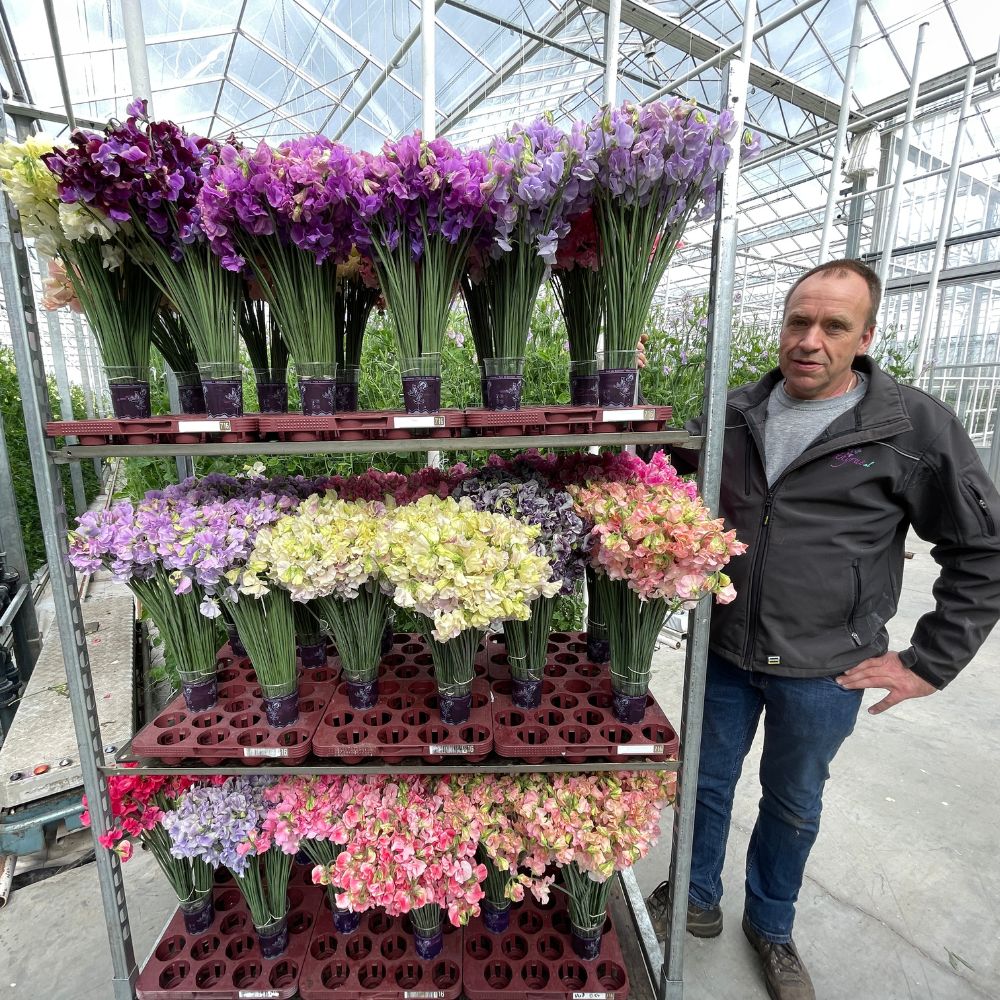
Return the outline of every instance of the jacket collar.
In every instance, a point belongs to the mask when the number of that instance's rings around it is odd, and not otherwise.
[[[856,358],[852,367],[865,375],[868,380],[868,390],[856,409],[858,427],[872,428],[899,424],[898,430],[905,430],[911,427],[902,392],[898,383],[881,369],[870,357],[863,355]],[[735,389],[729,396],[729,405],[745,413],[766,402],[773,389],[783,378],[779,368],[775,368],[757,381]]]

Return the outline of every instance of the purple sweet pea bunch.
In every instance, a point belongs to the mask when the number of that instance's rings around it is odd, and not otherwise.
[[[149,120],[145,100],[135,100],[127,108],[127,121],[101,134],[78,130],[71,135],[69,148],[55,150],[44,158],[49,169],[57,176],[60,199],[69,204],[81,203],[118,223],[142,222],[159,243],[168,249],[173,260],[180,260],[185,245],[195,242],[201,234],[197,198],[203,182],[203,169],[213,161],[217,149],[208,139],[190,135],[173,122]]]
[[[230,778],[220,785],[195,785],[180,797],[175,809],[164,814],[160,822],[171,839],[171,853],[174,857],[202,860],[213,868],[223,866],[240,878],[246,875],[251,857],[257,853],[259,832],[269,807],[264,798],[265,789],[275,782],[274,778],[262,776]]]
[[[267,494],[275,496],[280,502],[282,498],[301,500],[325,490],[326,477],[316,478],[283,475],[271,476],[252,474],[245,476],[231,476],[225,473],[211,473],[203,477],[190,477],[177,484],[171,484],[159,490],[146,492],[146,500],[163,499],[176,503],[198,505],[235,499],[255,499]]]
[[[483,469],[480,473],[461,482],[453,493],[456,498],[468,497],[477,509],[506,515],[539,527],[540,532],[532,551],[549,559],[552,579],[561,581],[561,594],[571,594],[584,574],[588,559],[585,544],[591,528],[575,511],[573,501],[567,492],[553,488],[545,483],[542,476],[524,466],[512,471],[495,466]]]
[[[318,265],[328,260],[341,264],[348,259],[353,243],[355,219],[353,199],[363,180],[363,159],[344,146],[318,134],[287,142],[273,149],[263,140],[253,152],[231,144],[221,148],[218,160],[208,173],[198,201],[204,229],[224,268],[239,271],[246,265],[247,238],[277,235],[279,239],[313,255]]]

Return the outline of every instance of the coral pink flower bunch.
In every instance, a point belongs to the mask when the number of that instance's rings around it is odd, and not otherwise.
[[[589,546],[592,566],[613,581],[623,581],[643,600],[661,599],[673,602],[692,602],[707,594],[715,594],[719,603],[727,603],[735,597],[735,590],[723,569],[732,556],[744,553],[746,545],[736,540],[735,531],[725,531],[722,518],[714,518],[696,496],[692,497],[685,484],[676,485],[664,467],[655,472],[659,482],[630,481],[593,483],[582,487],[570,487],[579,514],[594,524]]]
[[[343,810],[343,827],[349,841],[332,865],[319,867],[312,872],[315,883],[337,885],[336,905],[357,912],[380,906],[390,915],[401,915],[431,904],[439,905],[453,925],[460,926],[478,914],[486,868],[475,861],[476,842],[464,835],[461,826],[453,821],[445,806],[451,792],[448,784],[435,785],[422,777],[393,781],[382,780],[359,782],[352,800]]]

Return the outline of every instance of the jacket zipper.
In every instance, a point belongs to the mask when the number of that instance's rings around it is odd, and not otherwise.
[[[967,486],[972,495],[984,518],[988,533],[992,535],[995,533],[995,523],[988,505],[983,497],[970,482]]]
[[[860,570],[856,560],[852,564],[852,569],[854,577],[854,598],[848,621],[850,634],[856,646],[861,646],[862,644],[860,637],[856,629],[855,619],[860,604],[861,586],[861,581]]]
[[[744,478],[745,496],[748,497],[751,495],[751,450],[749,444],[745,449]],[[748,437],[750,434],[749,427],[748,429]]]
[[[744,649],[743,660],[749,665],[749,669],[753,669],[752,657],[758,629],[760,595],[759,576],[762,569],[769,531],[769,523],[774,494],[773,486],[766,495],[762,512],[761,525],[750,576],[751,596],[750,606],[748,612],[750,626]]]

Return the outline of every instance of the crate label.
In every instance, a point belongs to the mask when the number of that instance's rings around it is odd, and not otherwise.
[[[407,990],[403,991],[403,1000],[444,1000],[445,996],[445,991],[416,991]]]
[[[336,757],[345,757],[368,756],[378,754],[380,749],[377,745],[367,744],[356,744],[351,746],[337,747],[333,754]]]
[[[239,1000],[275,1000],[281,996],[281,992],[277,990],[239,990],[238,995]]]
[[[655,419],[655,409],[649,408],[644,409],[639,408],[635,409],[607,409],[603,411],[602,420],[605,422],[624,422],[637,420],[647,421]]]
[[[445,416],[441,415],[427,414],[429,415],[405,416],[393,416],[393,429],[412,429],[442,427],[446,426]]]
[[[243,756],[247,758],[283,758],[289,755],[288,748],[282,747],[247,747],[243,749]]]
[[[665,749],[665,745],[661,743],[656,744],[646,744],[624,745],[618,746],[616,751],[618,755],[657,754],[662,754]]]
[[[178,423],[178,433],[201,432],[230,432],[232,428],[230,420],[180,420]]]
[[[572,992],[572,1000],[615,1000],[615,992]]]
[[[429,755],[464,755],[474,753],[476,749],[474,744],[457,744],[453,745],[435,744],[429,744],[428,749]]]

